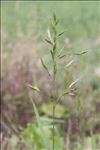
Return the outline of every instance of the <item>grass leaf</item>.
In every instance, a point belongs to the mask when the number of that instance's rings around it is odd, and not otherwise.
[[[46,150],[50,150],[50,149],[49,146],[50,148],[49,141],[49,140],[45,133],[41,123],[40,117],[38,111],[34,102],[31,97],[31,100],[33,107],[36,117],[37,123],[40,129],[41,133],[41,139],[43,142],[45,146]]]
[[[52,44],[52,39],[51,34],[49,29],[47,31],[48,37],[50,40]]]
[[[40,89],[36,86],[28,85],[28,87],[35,91],[40,92]]]
[[[64,53],[63,55],[59,56],[59,60],[60,59],[66,56]]]
[[[51,45],[53,45],[53,44],[49,39],[45,39],[45,41]]]
[[[59,32],[58,37],[64,34],[64,31],[60,33]]]
[[[88,52],[89,51],[85,51],[78,53],[73,53],[76,55],[82,55]]]
[[[52,50],[50,50],[51,55],[53,60],[54,60],[54,54]]]
[[[71,88],[81,79],[79,78],[77,79],[69,85],[69,88]]]
[[[54,63],[54,78],[56,76],[57,70],[57,65],[58,64]]]
[[[58,57],[61,56],[61,55],[63,51],[64,47],[63,46],[58,54]]]
[[[49,75],[50,77],[50,75],[49,71],[47,67],[41,57],[41,62],[44,68],[47,72]]]
[[[72,59],[65,67],[66,68],[70,66],[71,64],[72,66],[72,64],[75,60],[76,59]]]

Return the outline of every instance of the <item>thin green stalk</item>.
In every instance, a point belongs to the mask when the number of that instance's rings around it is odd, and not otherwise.
[[[53,103],[53,140],[52,149],[54,150],[55,140],[55,135],[54,130],[55,132],[54,126],[55,128],[54,123],[55,111],[55,105]]]
[[[53,90],[55,96],[56,91],[55,93],[56,88],[55,85],[55,81],[57,69],[55,57],[56,57],[56,45],[57,47],[56,38],[56,32],[54,35],[54,40],[53,51],[54,55],[53,64],[53,88],[54,92]],[[53,101],[53,111],[52,109],[53,113],[53,117],[52,115],[53,119],[53,132],[52,130],[53,134],[53,140],[52,143],[53,141],[52,145],[52,149],[54,150],[55,144],[55,127],[54,123],[55,113],[55,105],[56,107],[55,98]]]
[[[55,125],[54,125],[54,118],[55,118],[55,106],[57,105],[55,104],[55,99],[53,99],[53,110],[52,110],[53,128],[52,128],[52,150],[54,150],[54,146],[55,146]],[[55,95],[55,90],[57,89],[55,88],[55,75],[53,70],[53,93],[54,93],[54,95]],[[55,96],[54,97],[55,97]]]

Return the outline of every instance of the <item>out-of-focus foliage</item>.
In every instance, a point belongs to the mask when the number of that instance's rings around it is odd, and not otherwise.
[[[24,131],[23,135],[26,145],[27,149],[31,149],[30,150],[33,148],[36,149],[38,148],[39,149],[45,149],[43,144],[41,140],[41,137],[39,128],[34,124],[34,125],[32,124],[28,126]],[[100,145],[100,135],[96,134],[98,135],[93,135],[92,137],[88,137],[81,139],[77,141],[73,141],[73,148],[71,149],[76,150],[85,150],[87,149],[92,150],[92,149],[94,150],[99,149]],[[58,135],[55,135],[55,149],[60,150],[64,150],[64,144],[63,139],[60,135],[56,134]],[[50,140],[51,143],[52,136],[51,131],[49,127],[44,127],[44,129]],[[52,143],[51,144],[52,146]]]
[[[45,149],[45,146],[42,141],[41,136],[40,134],[44,135],[42,134],[45,134],[40,132],[40,128],[38,128],[38,126],[34,123],[30,125],[25,129],[23,134],[25,142],[27,145],[27,149],[31,149],[30,150],[34,148],[35,149]],[[55,149],[62,149],[62,150],[64,149],[64,145],[63,138],[58,135],[56,135],[55,138]],[[46,127],[45,125],[43,128],[46,135],[49,139],[49,143],[50,143],[49,147],[52,147],[52,131],[51,131],[49,126]]]
[[[40,118],[46,133],[51,143],[51,141],[52,107],[51,103],[48,103],[49,99],[47,99],[51,89],[51,85],[48,79],[47,74],[43,69],[39,58],[42,57],[44,62],[46,62],[46,66],[50,69],[51,68],[50,57],[48,57],[48,53],[49,45],[42,44],[45,36],[45,30],[48,29],[49,20],[51,19],[52,12],[56,12],[61,24],[58,28],[59,31],[66,30],[65,34],[60,41],[59,45],[62,44],[65,48],[64,52],[67,56],[65,61],[60,60],[59,62],[57,78],[57,84],[58,94],[60,94],[62,90],[66,89],[67,86],[71,84],[73,80],[79,77],[82,77],[75,87],[74,94],[64,97],[61,103],[57,106],[55,122],[56,125],[55,146],[61,150],[64,148],[67,131],[69,120],[70,117],[72,120],[71,124],[72,128],[72,143],[73,150],[89,149],[90,150],[100,149],[100,104],[100,30],[99,26],[100,22],[100,17],[99,13],[100,9],[100,2],[95,1],[93,2],[86,1],[60,2],[53,1],[43,2],[8,1],[2,1],[1,4],[2,9],[1,32],[1,76],[0,80],[1,84],[2,112],[2,130],[1,134],[3,139],[2,146],[2,150],[30,150],[32,147],[40,149],[42,145],[41,136],[39,130],[40,130],[35,119],[32,106],[29,100],[29,93],[33,96],[41,117]],[[36,85],[40,90],[40,97],[36,92],[30,91],[28,94],[27,85]],[[21,135],[20,128],[25,127],[28,122],[30,123],[23,131],[23,138],[18,135]],[[79,53],[83,51],[89,51],[84,56],[80,56],[74,54]],[[63,73],[65,62],[72,65],[67,66],[63,75]],[[80,136],[83,136],[82,141],[80,141]],[[62,85],[64,85],[64,89],[61,89]],[[17,127],[18,125],[18,132],[16,131]],[[61,77],[63,80],[61,83]]]
[[[58,14],[59,18],[61,21],[61,27],[58,28],[68,29],[67,34],[68,37],[75,40],[83,37],[84,39],[87,35],[88,36],[92,38],[97,36],[98,35],[99,27],[99,10],[100,4],[98,1],[94,2],[95,1],[89,2],[85,1],[81,2],[80,1],[74,2],[56,2],[23,2],[19,1],[21,2],[2,2],[2,24],[5,26],[3,26],[10,36],[10,39],[8,40],[14,40],[16,33],[15,34],[16,29],[20,28],[23,33],[29,37],[35,32],[36,34],[35,36],[41,35],[41,37],[43,37],[42,35],[44,34],[45,30],[48,26],[48,24],[47,20],[49,20],[52,12],[56,12]],[[34,31],[33,29],[34,27]]]

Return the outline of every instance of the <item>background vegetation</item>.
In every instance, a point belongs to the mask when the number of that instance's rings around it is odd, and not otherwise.
[[[39,122],[42,122],[43,129],[51,146],[52,132],[52,107],[48,97],[52,88],[52,87],[47,74],[43,68],[40,61],[40,56],[44,59],[50,70],[50,58],[48,54],[49,47],[44,40],[48,30],[52,13],[55,12],[60,22],[58,27],[58,31],[67,30],[60,40],[59,46],[63,45],[66,56],[65,61],[61,60],[59,64],[59,71],[57,75],[57,88],[60,94],[63,84],[65,89],[72,81],[79,77],[83,78],[75,85],[74,94],[64,97],[61,103],[57,106],[55,123],[56,125],[55,146],[57,150],[69,149],[76,150],[84,149],[95,150],[100,149],[100,73],[100,9],[100,2],[94,1],[89,2],[84,1],[62,2],[50,1],[38,2],[32,2],[18,1],[12,2],[2,1],[1,4],[1,54],[1,95],[2,118],[1,122],[2,130],[1,128],[2,146],[2,150],[23,150],[40,149],[45,148],[43,142],[40,140],[43,138],[39,126]],[[75,63],[70,66],[63,74],[63,66],[66,62],[68,63],[73,58],[73,54],[82,52],[83,51],[89,51],[86,54],[78,57],[75,56]],[[37,93],[27,89],[27,84],[38,85],[41,91],[39,96]],[[32,103],[30,102],[29,95],[33,97],[37,108],[34,114]],[[40,117],[34,117],[40,115]],[[63,83],[61,80],[62,77]],[[71,129],[69,134],[70,127]]]

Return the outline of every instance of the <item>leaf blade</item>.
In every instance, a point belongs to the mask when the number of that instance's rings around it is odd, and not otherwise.
[[[64,32],[64,31],[60,33],[56,36],[58,37],[64,34],[66,32]]]
[[[33,86],[28,84],[28,87],[35,91],[40,92],[40,90],[37,86]]]
[[[53,45],[52,41],[48,39],[45,39],[45,40],[48,44]]]
[[[34,111],[36,116],[37,123],[40,129],[41,133],[41,138],[44,144],[46,149],[49,150],[50,150],[50,146],[49,148],[50,144],[49,146],[49,140],[45,133],[41,123],[40,117],[38,111],[34,102],[32,99],[33,98],[30,99],[33,106]]]
[[[42,58],[41,57],[41,61],[42,65],[47,72],[49,76],[50,76],[50,75],[49,71]]]
[[[82,55],[88,52],[89,51],[85,51],[78,53],[73,53],[76,55]]]
[[[79,78],[77,79],[70,84],[69,87],[70,88],[71,88],[82,78]]]
[[[76,59],[72,59],[65,67],[66,68],[73,64],[73,63],[75,60]]]

